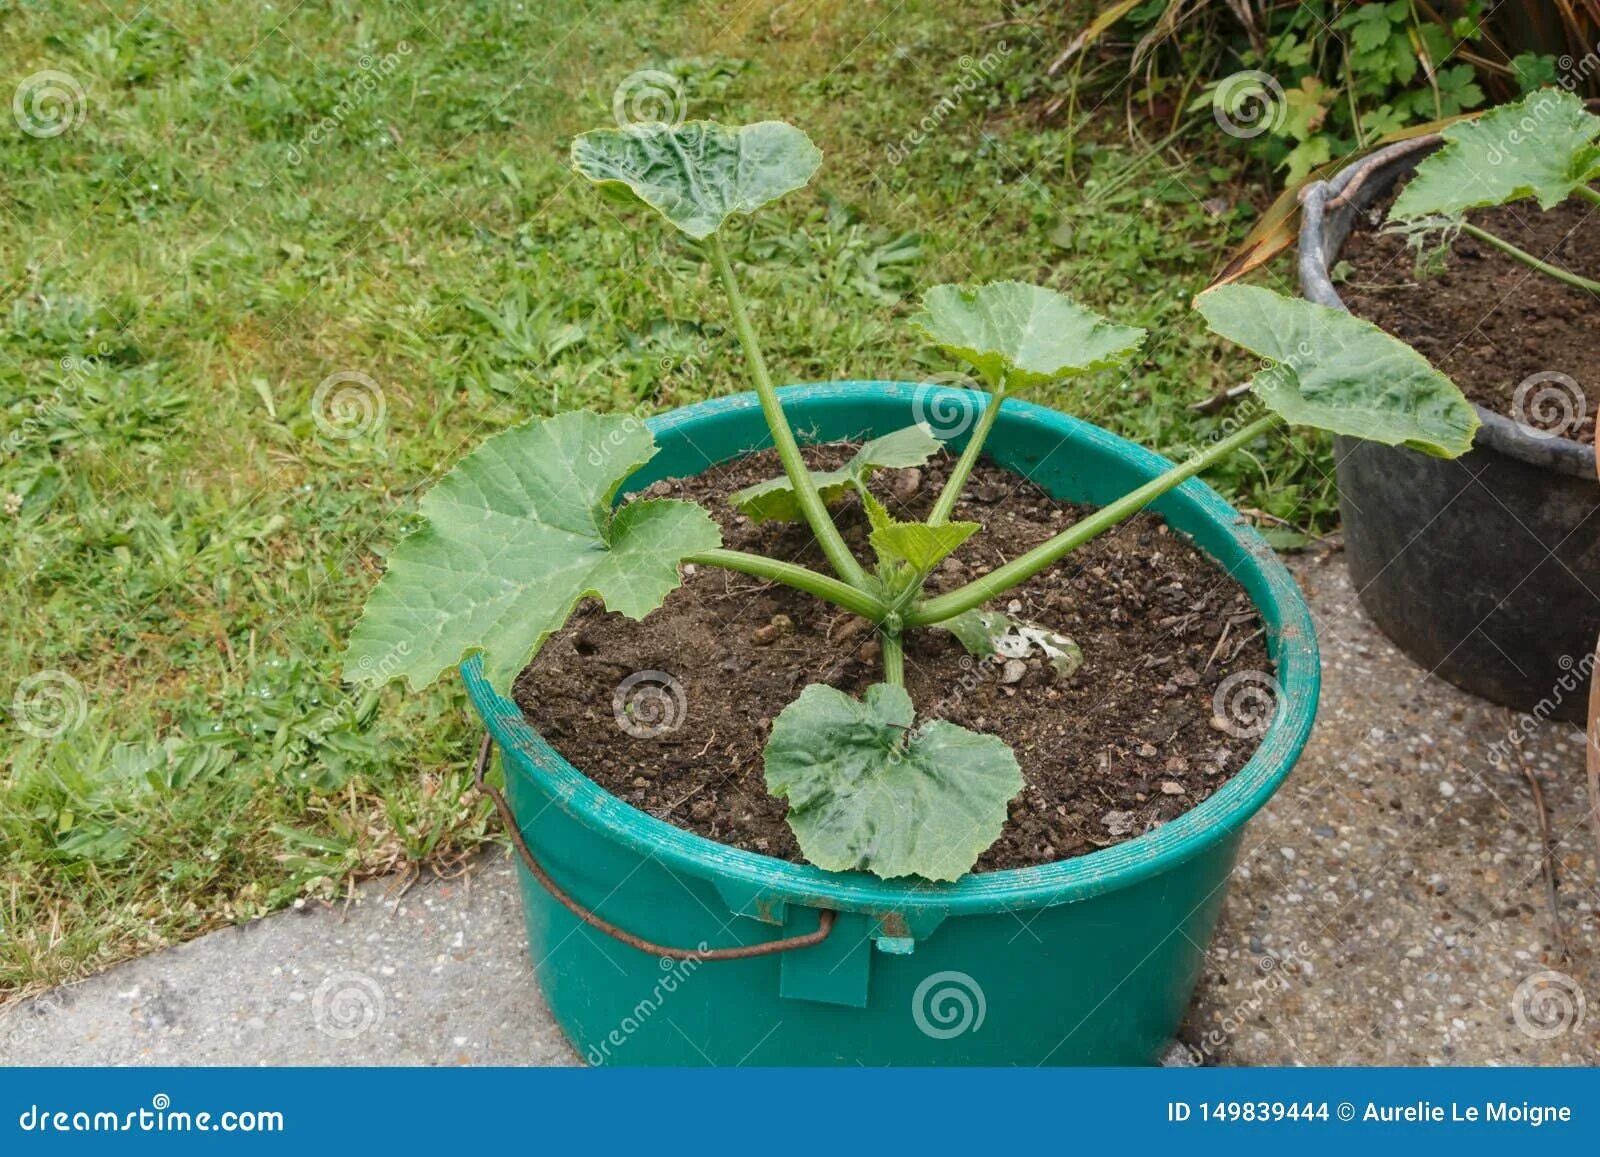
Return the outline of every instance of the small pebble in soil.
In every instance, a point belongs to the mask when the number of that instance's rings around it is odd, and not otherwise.
[[[902,502],[908,501],[916,495],[921,488],[922,473],[919,469],[912,468],[897,471],[891,483],[891,489],[894,496]]]

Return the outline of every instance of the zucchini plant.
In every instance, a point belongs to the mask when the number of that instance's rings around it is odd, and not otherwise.
[[[1409,347],[1350,315],[1253,287],[1226,285],[1196,302],[1211,329],[1268,360],[1252,381],[1264,414],[1040,545],[956,589],[930,595],[928,576],[982,528],[952,517],[964,485],[1007,399],[1042,383],[1125,363],[1139,348],[1145,332],[1109,321],[1050,289],[1014,282],[931,288],[912,323],[924,338],[977,375],[981,413],[927,520],[907,523],[888,512],[866,485],[873,470],[924,462],[942,446],[926,427],[914,425],[868,442],[839,470],[810,471],[777,395],[724,239],[729,224],[808,184],[822,157],[803,131],[779,121],[737,126],[694,122],[634,125],[585,133],[572,143],[572,166],[610,199],[651,209],[703,248],[720,282],[784,474],[729,496],[750,518],[804,521],[833,573],[722,547],[717,522],[693,502],[648,498],[617,502],[626,480],[656,452],[650,430],[629,416],[573,412],[535,420],[491,437],[463,459],[421,499],[422,527],[397,544],[349,642],[347,677],[376,684],[401,675],[420,689],[469,656],[480,655],[490,682],[504,690],[585,597],[638,620],[659,606],[680,581],[679,566],[720,567],[795,588],[873,621],[882,641],[882,678],[858,699],[826,684],[812,683],[775,719],[763,757],[767,786],[788,803],[788,820],[807,859],[823,868],[952,881],[968,870],[999,834],[1022,779],[1016,756],[1001,739],[937,719],[920,719],[904,685],[904,639],[913,630],[946,629],[978,655],[1033,644],[1063,671],[1083,659],[1073,641],[1034,624],[1016,623],[986,605],[1211,465],[1289,422],[1454,456],[1469,448],[1478,419],[1454,385]],[[831,509],[846,500],[861,503],[870,522],[870,560],[853,555]]]
[[[1564,89],[1540,89],[1513,103],[1496,107],[1475,120],[1456,123],[1442,131],[1444,146],[1421,161],[1389,212],[1392,229],[1409,235],[1421,268],[1439,265],[1450,241],[1459,233],[1466,234],[1569,286],[1600,294],[1600,282],[1546,262],[1493,232],[1466,220],[1466,212],[1532,198],[1545,211],[1573,198],[1600,205],[1600,193],[1590,183],[1600,179],[1600,117],[1588,112],[1582,100]]]

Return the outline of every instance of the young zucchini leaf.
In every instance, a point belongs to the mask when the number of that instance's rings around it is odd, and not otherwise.
[[[1122,364],[1138,349],[1147,333],[1144,329],[1116,324],[1079,305],[1055,290],[1014,281],[1001,281],[972,287],[950,284],[933,287],[923,296],[923,309],[910,321],[931,343],[972,366],[990,389],[1032,386]]]
[[[1004,741],[938,720],[913,731],[914,708],[904,688],[880,683],[868,688],[861,702],[825,684],[811,684],[776,719],[763,756],[767,789],[790,804],[787,820],[808,861],[832,871],[863,869],[884,878],[913,875],[932,880],[955,880],[972,867],[979,855],[999,837],[1010,801],[1024,786],[1017,760]]]
[[[875,525],[868,540],[881,561],[905,563],[920,575],[925,575],[981,528],[975,522],[951,522],[934,527],[921,523],[902,522],[891,518],[885,525]]]
[[[950,631],[971,655],[982,658],[997,656],[1007,659],[1025,659],[1036,651],[1049,661],[1058,676],[1069,677],[1083,665],[1082,649],[1069,637],[1033,623],[1014,620],[1001,612],[974,608],[937,624],[938,628]]]
[[[801,129],[776,120],[735,127],[698,120],[676,126],[657,122],[584,132],[572,141],[570,160],[578,173],[597,184],[603,194],[622,203],[645,203],[690,237],[700,241],[717,232],[732,215],[747,215],[787,193],[808,184],[823,156]]]
[[[918,423],[864,443],[845,465],[835,470],[810,472],[825,502],[830,504],[843,498],[879,469],[916,467],[925,463],[943,446],[927,424]],[[743,488],[728,497],[728,501],[757,523],[775,520],[801,521],[803,517],[798,501],[787,477],[781,476]]]
[[[858,489],[871,529],[869,539],[879,563],[876,579],[881,585],[880,593],[890,604],[913,587],[918,587],[929,572],[982,527],[975,522],[951,522],[936,527],[923,523],[907,523],[896,519],[873,494],[861,485]]]
[[[1456,385],[1410,347],[1374,325],[1343,311],[1247,285],[1227,284],[1198,295],[1194,303],[1213,331],[1274,363],[1254,376],[1251,385],[1264,404],[1289,422],[1391,445],[1404,445],[1438,457],[1455,457],[1469,450],[1480,421]]]
[[[610,505],[624,479],[656,454],[651,432],[633,417],[576,411],[534,421],[492,437],[456,465],[423,497],[419,509],[427,524],[398,543],[352,634],[343,662],[345,679],[377,685],[401,675],[419,689],[472,653],[481,652],[489,680],[503,691],[583,597],[601,598],[609,609],[640,620],[680,583],[678,561],[685,556],[720,546],[720,530],[708,514],[693,503],[671,500],[634,501],[613,513]]]
[[[1457,218],[1468,210],[1533,197],[1545,211],[1566,200],[1576,189],[1600,177],[1600,118],[1588,112],[1580,98],[1561,89],[1541,89],[1514,103],[1494,108],[1475,120],[1453,124],[1441,133],[1446,145],[1420,162],[1391,209],[1391,218],[1413,220],[1430,217]]]

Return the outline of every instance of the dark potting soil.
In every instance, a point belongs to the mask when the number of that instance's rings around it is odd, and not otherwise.
[[[1600,410],[1600,306],[1592,295],[1565,285],[1472,237],[1460,234],[1450,246],[1443,275],[1416,277],[1415,257],[1402,236],[1380,233],[1393,196],[1376,202],[1352,232],[1341,257],[1350,267],[1348,279],[1337,288],[1352,311],[1412,345],[1458,384],[1469,399],[1490,410],[1585,443],[1594,442],[1596,413]],[[1473,223],[1551,264],[1592,279],[1600,277],[1600,217],[1590,205],[1573,200],[1544,213],[1531,200],[1469,214]],[[1533,381],[1517,400],[1519,385],[1540,374],[1559,375]]]
[[[1249,760],[1259,741],[1247,719],[1250,687],[1228,717],[1214,716],[1218,685],[1233,672],[1272,672],[1258,614],[1236,582],[1158,517],[1147,513],[1102,536],[993,604],[1074,638],[1086,659],[1074,676],[1061,678],[1039,658],[1005,664],[971,659],[950,634],[933,629],[907,633],[906,682],[920,714],[1000,736],[1015,750],[1026,782],[999,840],[979,861],[977,871],[1045,864],[1133,838],[1203,802]],[[654,612],[638,623],[586,602],[516,681],[514,695],[529,721],[572,763],[620,798],[662,819],[725,844],[800,862],[799,848],[784,820],[786,805],[766,791],[761,754],[773,719],[809,682],[825,682],[855,695],[882,679],[880,648],[869,622],[794,590],[718,569],[700,567]],[[952,589],[1068,527],[1090,509],[1056,501],[1015,475],[984,462],[974,473],[954,517],[985,525],[935,576],[930,587]],[[724,500],[732,490],[782,473],[776,454],[769,450],[694,477],[657,483],[647,495],[697,500],[720,521],[726,546],[828,569],[808,529],[787,523],[752,524]],[[941,457],[920,470],[883,471],[871,489],[902,519],[927,515],[951,464]],[[867,558],[865,517],[853,498],[839,513],[841,529],[859,557]],[[812,466],[837,467],[849,449],[833,445],[807,450]]]

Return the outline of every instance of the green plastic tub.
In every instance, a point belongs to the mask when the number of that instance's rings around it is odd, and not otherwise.
[[[800,950],[735,961],[670,960],[646,954],[581,923],[518,865],[532,959],[550,1009],[577,1051],[593,1064],[664,1065],[1126,1065],[1154,1063],[1175,1034],[1200,972],[1246,821],[1269,799],[1299,757],[1313,723],[1320,683],[1312,619],[1291,577],[1267,545],[1207,486],[1191,480],[1154,505],[1240,582],[1262,612],[1283,693],[1278,712],[1251,762],[1205,803],[1145,836],[1072,860],[937,884],[825,871],[719,845],[642,813],[601,789],[544,741],[511,701],[489,687],[475,658],[462,666],[470,696],[501,752],[508,793],[524,837],[556,883],[609,922],[657,944],[717,948],[798,935],[818,929],[820,909],[839,914],[826,941]],[[1098,428],[1042,407],[1008,401],[987,443],[995,459],[1061,498],[1104,504],[1164,470],[1166,459]],[[811,441],[873,437],[924,419],[934,424],[988,401],[960,388],[848,381],[780,390],[794,428]],[[661,451],[625,488],[634,491],[660,478],[687,475],[771,444],[754,394],[690,405],[649,421]]]

